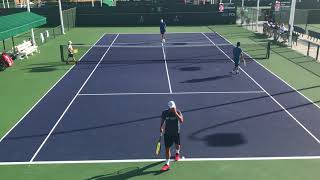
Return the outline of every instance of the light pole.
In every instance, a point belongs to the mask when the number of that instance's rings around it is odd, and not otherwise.
[[[59,8],[60,21],[61,25],[61,30],[62,34],[65,34],[64,24],[63,19],[62,9],[61,0],[58,0]]]
[[[292,0],[290,14],[289,24],[290,28],[289,38],[288,42],[291,47],[292,44],[292,36],[293,32],[294,18],[295,12],[296,0]]]

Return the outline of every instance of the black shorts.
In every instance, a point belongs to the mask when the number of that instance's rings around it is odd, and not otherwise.
[[[164,35],[166,31],[160,31],[161,34]]]
[[[68,57],[74,57],[74,55],[70,53],[69,52]]]
[[[238,67],[240,62],[240,60],[234,60],[235,66],[236,67]]]
[[[165,146],[166,148],[170,148],[173,144],[174,143],[180,145],[180,135],[178,134],[174,135],[170,135],[164,134],[164,138]]]

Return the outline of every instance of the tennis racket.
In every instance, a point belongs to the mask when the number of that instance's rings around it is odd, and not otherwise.
[[[78,49],[73,49],[73,53],[75,54],[78,53]]]
[[[242,60],[245,67],[246,65],[246,61],[244,57],[245,56],[242,56]]]
[[[158,141],[156,147],[156,152],[155,150],[156,155],[159,155],[160,154],[161,146],[162,133],[161,133]]]

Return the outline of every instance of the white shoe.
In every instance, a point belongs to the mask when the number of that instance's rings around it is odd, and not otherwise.
[[[231,74],[240,74],[239,70],[233,70],[232,69]]]

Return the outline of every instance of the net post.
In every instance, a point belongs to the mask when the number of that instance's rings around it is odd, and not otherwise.
[[[318,60],[319,56],[319,53],[320,45],[318,45],[317,48],[316,60]]]
[[[309,56],[310,46],[311,43],[309,41],[308,43],[307,56]]]
[[[16,53],[15,42],[14,41],[14,37],[13,36],[11,37],[12,41],[12,45],[14,54]]]
[[[53,37],[55,40],[55,29],[53,27],[52,31],[53,29]]]
[[[269,40],[267,46],[267,51],[266,58],[269,59],[270,57],[271,47],[271,43]]]
[[[44,38],[44,43],[47,43],[47,37],[45,32],[43,32]]]
[[[307,10],[307,19],[305,27],[305,32],[307,35],[308,31],[309,17],[310,15],[309,10]]]
[[[64,52],[63,45],[60,45],[60,51],[61,61],[64,62],[65,61],[64,58]]]
[[[3,50],[6,51],[5,40],[2,40],[3,46]]]

